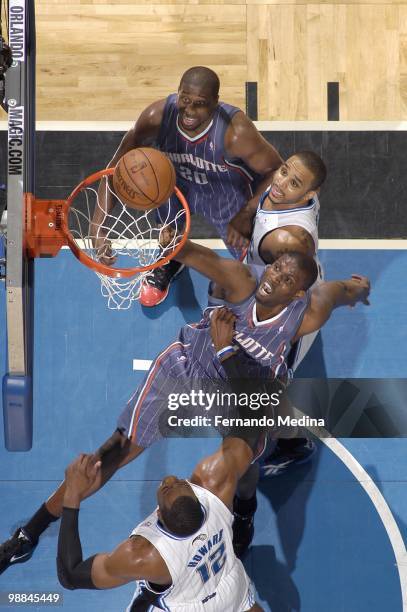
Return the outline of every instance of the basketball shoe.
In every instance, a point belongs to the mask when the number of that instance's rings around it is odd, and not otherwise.
[[[317,449],[315,443],[310,440],[301,438],[297,439],[287,440],[283,439],[278,441],[273,453],[266,458],[260,467],[260,472],[261,478],[265,478],[277,476],[286,472],[286,470],[295,465],[301,465],[311,460]]]
[[[32,555],[36,547],[36,546],[29,537],[24,530],[20,527],[16,531],[11,538],[0,544],[0,574],[2,573],[10,566],[17,563],[22,563],[28,560]]]
[[[162,303],[166,298],[169,292],[170,285],[177,275],[181,273],[185,266],[175,260],[171,260],[164,265],[153,270],[151,274],[144,280],[141,289],[139,301],[143,306],[152,307]]]

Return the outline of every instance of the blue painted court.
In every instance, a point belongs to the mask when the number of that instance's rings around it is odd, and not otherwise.
[[[311,463],[261,484],[254,543],[245,565],[258,590],[258,600],[268,612],[399,612],[403,610],[401,579],[407,586],[407,439],[354,439],[319,443],[319,452]],[[34,446],[29,453],[7,453],[2,442],[0,450],[0,542],[4,539],[46,499],[63,477],[63,469],[77,453],[92,451],[114,431],[117,416],[144,373],[133,370],[133,359],[151,359],[172,340],[181,324],[197,320],[206,299],[207,281],[193,272],[183,273],[173,288],[170,299],[154,310],[145,310],[137,304],[127,311],[109,311],[100,293],[97,277],[77,262],[69,251],[64,251],[54,260],[36,260],[36,307],[34,403]],[[328,279],[345,278],[356,272],[368,275],[372,281],[371,307],[343,308],[334,313],[297,375],[314,377],[407,378],[407,326],[405,322],[407,252],[399,250],[326,250],[320,254]],[[113,549],[154,506],[156,486],[165,474],[189,475],[195,463],[217,445],[217,439],[171,440],[161,442],[124,469],[95,496],[82,505],[80,527],[85,556]],[[54,524],[44,535],[30,563],[12,567],[0,577],[0,591],[62,591],[56,577],[55,565],[58,524]],[[134,588],[130,585],[110,591],[63,591],[65,612],[117,612],[126,608]],[[4,347],[4,289],[1,285],[0,344]],[[46,606],[30,606],[31,610],[46,610]]]

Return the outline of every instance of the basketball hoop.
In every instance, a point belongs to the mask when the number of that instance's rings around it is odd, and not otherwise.
[[[102,224],[96,226],[92,221],[97,206],[103,211],[99,203],[98,182],[114,174],[114,168],[108,168],[93,174],[81,182],[66,200],[47,200],[37,199],[31,194],[26,194],[25,247],[29,258],[56,256],[61,248],[67,245],[80,262],[94,271],[101,281],[101,292],[107,300],[109,309],[128,309],[139,296],[142,282],[154,269],[163,265],[176,256],[186,242],[190,228],[190,211],[183,195],[175,186],[175,194],[180,204],[175,214],[169,209],[165,219],[158,224],[156,220],[156,209],[141,212],[125,206],[111,189],[107,179],[104,187],[117,199],[115,206],[104,218]]]

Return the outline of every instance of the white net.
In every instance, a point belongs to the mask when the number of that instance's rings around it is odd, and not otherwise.
[[[68,210],[67,221],[71,237],[78,248],[94,262],[103,265],[108,273],[104,273],[99,269],[95,271],[101,282],[101,293],[107,300],[108,308],[120,310],[129,308],[139,297],[142,284],[148,275],[152,273],[150,267],[167,257],[171,257],[185,230],[186,218],[187,214],[185,209],[173,196],[171,203],[156,209],[142,212],[126,206],[119,200],[105,180],[108,197],[114,198],[114,205],[107,215],[100,202],[97,185],[86,186],[76,196]],[[102,221],[96,222],[99,217]]]

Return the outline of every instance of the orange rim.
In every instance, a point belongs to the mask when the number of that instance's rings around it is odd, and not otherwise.
[[[114,278],[125,278],[133,276],[141,272],[149,271],[162,266],[175,257],[183,247],[189,235],[191,218],[187,201],[181,191],[176,186],[174,191],[182,206],[185,212],[185,226],[183,234],[179,242],[171,253],[155,262],[144,267],[124,268],[112,268],[94,260],[86,254],[83,250],[79,248],[72,236],[67,223],[67,214],[70,207],[78,194],[90,185],[104,177],[111,176],[114,172],[114,168],[107,168],[91,175],[82,181],[72,192],[67,199],[65,213],[61,221],[61,228],[65,236],[67,244],[77,259],[83,264],[95,271],[107,276]]]

